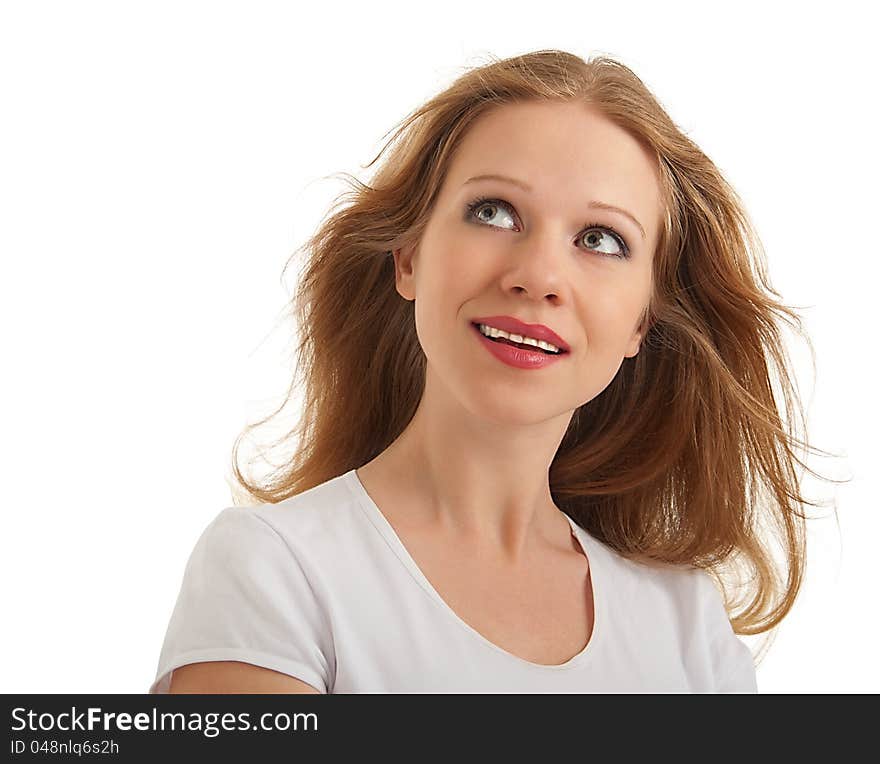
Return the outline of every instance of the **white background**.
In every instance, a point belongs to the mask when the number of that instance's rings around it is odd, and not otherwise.
[[[281,271],[290,254],[312,233],[344,183],[323,177],[346,170],[363,180],[387,130],[466,68],[499,57],[554,46],[580,55],[611,54],[634,69],[681,127],[709,154],[741,195],[767,249],[771,282],[787,303],[800,307],[816,352],[816,378],[802,340],[791,340],[812,443],[840,456],[808,461],[821,474],[850,481],[842,486],[805,479],[807,496],[837,503],[839,517],[811,522],[807,584],[757,673],[760,692],[876,692],[880,686],[877,640],[877,420],[875,397],[877,247],[876,41],[863,3],[836,2],[832,8],[802,3],[384,3],[152,2],[4,2],[0,8],[0,306],[3,336],[2,417],[2,692],[145,692],[154,678],[159,651],[189,553],[205,525],[232,502],[227,481],[233,440],[245,424],[271,412],[287,388],[292,344],[282,312],[294,285]]]

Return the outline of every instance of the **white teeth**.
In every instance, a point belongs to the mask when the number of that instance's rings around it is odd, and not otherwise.
[[[544,341],[509,333],[484,324],[479,324],[478,326],[481,333],[490,337],[501,337],[506,338],[513,342],[532,345],[553,353],[561,353],[560,348]]]

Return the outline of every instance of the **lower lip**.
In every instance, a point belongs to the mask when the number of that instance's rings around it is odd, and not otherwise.
[[[524,369],[536,369],[545,367],[559,360],[567,354],[563,353],[552,355],[538,351],[525,350],[514,346],[492,341],[482,333],[475,324],[470,325],[486,349],[499,360],[513,367]]]

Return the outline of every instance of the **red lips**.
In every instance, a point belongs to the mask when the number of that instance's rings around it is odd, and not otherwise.
[[[476,324],[484,324],[504,331],[511,334],[526,336],[553,344],[563,352],[570,352],[570,347],[561,337],[548,327],[542,324],[531,324],[523,322],[511,316],[496,316],[478,317],[471,320]]]

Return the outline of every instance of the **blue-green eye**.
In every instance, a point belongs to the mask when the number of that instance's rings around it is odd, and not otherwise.
[[[610,239],[617,244],[617,251],[603,251],[598,249],[602,244],[600,235],[599,241],[592,245],[587,246],[588,250],[597,252],[601,255],[621,259],[626,259],[630,257],[629,249],[622,235],[610,226],[592,223],[584,224],[584,231],[578,236],[579,240],[584,239],[589,235],[595,239],[597,231],[608,234]],[[490,222],[496,215],[499,209],[507,213],[513,221],[514,213],[512,206],[504,200],[485,197],[478,197],[467,204],[468,217],[489,225],[493,227],[498,227]],[[487,216],[484,211],[490,211]]]

